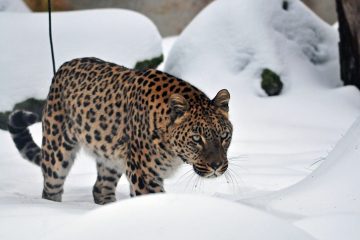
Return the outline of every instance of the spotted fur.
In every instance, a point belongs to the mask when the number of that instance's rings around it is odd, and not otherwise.
[[[37,120],[36,114],[23,111],[15,111],[9,118],[9,129],[15,143],[23,157],[40,166],[44,176],[43,198],[55,201],[61,201],[64,181],[74,161],[76,153],[81,146],[94,155],[96,159],[98,176],[93,189],[94,202],[98,204],[103,204],[115,201],[115,189],[121,175],[125,174],[130,184],[130,192],[131,196],[160,192],[164,192],[163,179],[172,174],[183,161],[192,165],[196,173],[203,177],[217,177],[226,171],[228,164],[226,157],[232,134],[232,126],[228,118],[228,103],[230,96],[227,90],[221,90],[212,101],[202,92],[187,82],[165,73],[151,69],[139,71],[129,69],[94,58],[82,58],[67,62],[60,67],[52,81],[43,114],[42,123],[43,136],[41,149],[35,144],[27,128]]]

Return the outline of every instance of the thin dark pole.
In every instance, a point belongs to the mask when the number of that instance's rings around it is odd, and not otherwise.
[[[51,0],[48,0],[48,8],[49,24],[49,35],[50,41],[51,53],[52,59],[53,71],[54,76],[56,71],[55,63],[55,59],[53,46],[52,35],[52,31],[51,14]]]

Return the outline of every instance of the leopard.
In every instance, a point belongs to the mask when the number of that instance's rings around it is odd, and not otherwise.
[[[195,173],[203,178],[215,178],[225,173],[228,168],[227,152],[232,138],[233,127],[229,119],[229,106],[230,94],[227,89],[221,89],[212,100],[202,91],[188,82],[164,72],[154,69],[135,70],[92,57],[74,59],[64,63],[53,76],[43,112],[42,117],[26,110],[18,110],[10,114],[8,128],[16,147],[23,158],[41,167],[43,178],[42,198],[58,202],[62,201],[64,183],[80,148],[91,154],[96,160],[97,176],[92,192],[94,203],[102,205],[116,201],[116,188],[121,176],[125,174],[130,186],[130,197],[153,193],[164,193],[164,180],[173,175],[182,164],[189,164]],[[29,127],[36,122],[42,122],[42,143],[39,147],[33,139]]]

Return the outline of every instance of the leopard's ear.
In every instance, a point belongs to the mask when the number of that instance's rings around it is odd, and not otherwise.
[[[188,102],[182,95],[178,94],[174,94],[170,96],[169,102],[170,112],[170,116],[173,122],[174,120],[182,116],[189,108],[189,106]]]
[[[215,106],[220,108],[222,110],[226,112],[230,111],[229,110],[229,106],[228,105],[230,98],[230,94],[228,90],[227,89],[223,89],[221,90],[220,90],[212,101]]]

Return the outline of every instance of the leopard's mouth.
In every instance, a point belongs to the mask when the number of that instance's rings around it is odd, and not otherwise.
[[[215,170],[207,166],[197,164],[193,164],[193,168],[195,173],[201,177],[206,178],[215,178],[221,176],[227,169],[227,164],[224,164],[219,168]]]

